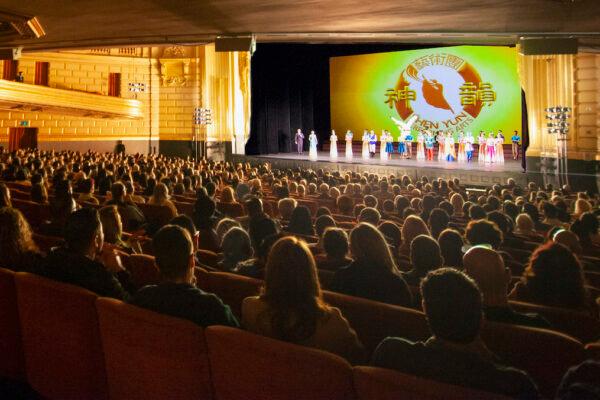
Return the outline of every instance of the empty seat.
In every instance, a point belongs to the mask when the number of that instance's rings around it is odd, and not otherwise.
[[[210,399],[212,395],[207,351],[203,328],[188,321],[163,315],[112,299],[98,297],[97,306],[107,374],[109,390],[111,400],[125,399],[129,400],[140,399],[148,400],[157,399]]]
[[[247,400],[260,399],[296,400],[307,399],[353,399],[352,372],[350,365],[343,359],[335,355],[318,350],[275,340],[233,328],[217,326],[212,326],[205,330],[208,346],[214,392],[215,398],[219,400],[230,400],[243,398]]]
[[[15,281],[15,272],[6,269],[0,268],[0,376],[18,380],[25,380],[26,374],[21,339],[21,335]]]
[[[357,400],[394,400],[398,399],[409,400],[448,400],[477,399],[481,400],[508,399],[508,397],[493,393],[484,392],[477,390],[443,383],[413,376],[396,371],[382,368],[361,366],[353,368],[354,382]]]
[[[97,297],[94,293],[78,287],[50,280],[28,273],[16,273],[17,294],[22,333],[22,338],[28,382],[42,396],[53,399],[107,399],[106,378],[95,303]]]

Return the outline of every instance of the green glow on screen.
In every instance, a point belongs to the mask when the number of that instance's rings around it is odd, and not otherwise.
[[[413,128],[413,137],[419,130],[427,128],[432,131],[471,132],[476,136],[480,130],[491,132],[504,131],[505,143],[509,143],[514,130],[521,131],[521,92],[517,69],[517,56],[515,48],[490,46],[458,46],[330,58],[330,84],[331,126],[341,138],[348,128],[354,133],[354,140],[360,140],[364,129],[373,129],[379,136],[383,128],[389,130],[396,140],[400,132],[390,117],[407,120],[413,113],[419,117]]]

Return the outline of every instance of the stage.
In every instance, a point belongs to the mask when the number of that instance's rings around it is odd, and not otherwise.
[[[344,154],[336,160],[331,159],[328,152],[319,152],[316,162],[309,160],[307,151],[301,155],[295,153],[281,153],[252,156],[232,155],[232,162],[269,162],[276,168],[291,168],[299,166],[304,168],[321,169],[340,172],[353,171],[358,172],[367,171],[385,175],[393,174],[397,176],[407,175],[414,180],[419,179],[423,176],[434,178],[440,177],[444,179],[459,178],[463,184],[468,184],[474,186],[488,186],[495,183],[506,183],[508,178],[512,178],[520,185],[526,185],[527,179],[521,165],[521,160],[506,159],[504,164],[491,163],[481,164],[476,160],[470,163],[461,162],[431,161],[424,161],[412,159],[400,159],[398,155],[394,154],[391,160],[381,160],[378,152],[373,159],[361,159],[360,153],[351,160],[345,158]]]

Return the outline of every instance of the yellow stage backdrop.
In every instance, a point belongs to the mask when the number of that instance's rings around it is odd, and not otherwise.
[[[487,46],[457,46],[351,56],[333,57],[330,61],[331,125],[340,136],[348,129],[354,131],[354,140],[360,140],[364,129],[375,129],[378,135],[382,129],[390,130],[396,139],[399,131],[391,117],[404,121],[414,120],[413,134],[420,130],[451,132],[470,131],[475,135],[482,129],[486,132],[502,130],[508,144],[514,130],[521,131],[521,92],[517,67],[517,53],[515,48]]]

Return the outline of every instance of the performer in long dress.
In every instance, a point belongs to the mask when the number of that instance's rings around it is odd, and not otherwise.
[[[376,151],[377,137],[374,131],[375,130],[371,130],[369,136],[369,154],[371,158],[374,158]]]
[[[405,150],[408,158],[410,159],[412,156],[412,147],[413,137],[411,131],[409,131],[407,135],[406,135],[404,139],[405,141]]]
[[[303,145],[304,135],[301,130],[302,129],[297,129],[297,131],[295,135],[295,143],[297,147],[297,152],[298,154],[302,154],[303,152]]]
[[[398,136],[398,152],[400,156],[400,158],[405,158],[406,156],[406,148],[404,140],[404,134],[405,133],[401,132],[400,133]]]
[[[353,150],[352,146],[353,138],[353,133],[349,130],[347,130],[345,137],[346,144],[345,155],[347,159],[352,159],[353,157]]]
[[[368,159],[369,157],[369,144],[370,136],[368,131],[364,130],[362,138],[362,158],[364,159]]]
[[[478,138],[478,159],[479,163],[485,163],[486,161],[486,139],[484,131],[480,131]]]
[[[308,139],[309,141],[309,160],[314,161],[316,161],[318,157],[317,152],[317,148],[318,140],[314,130],[311,130],[311,132]]]
[[[386,151],[388,159],[391,159],[394,151],[393,142],[393,137],[390,131],[385,130],[386,136],[387,137],[386,144]]]
[[[474,145],[473,147],[474,139],[471,132],[469,131],[464,139],[465,141],[465,148],[466,158],[467,162],[471,162],[473,157]]]
[[[445,141],[446,161],[447,161],[451,162],[456,160],[455,140],[452,133],[449,131],[446,136]]]
[[[400,143],[404,141],[404,155],[410,156],[409,151],[412,151],[412,147],[410,150],[407,145],[407,137],[409,137],[412,144],[411,127],[418,118],[416,114],[405,121],[399,120],[393,117],[390,117],[399,129],[401,133],[399,140],[399,146],[398,144],[399,153],[401,148]]]
[[[338,156],[337,141],[337,135],[336,135],[334,130],[332,130],[330,138],[330,157],[332,160],[336,160]]]
[[[385,130],[382,130],[382,132],[380,138],[380,159],[383,161],[387,160],[388,156],[387,151],[387,134]]]
[[[437,138],[438,146],[438,161],[440,161],[444,160],[446,156],[445,147],[445,137],[443,133],[442,132],[438,132]]]
[[[423,160],[425,159],[425,155],[424,146],[425,137],[421,131],[417,134],[417,150],[416,159],[419,160]]]
[[[519,154],[519,146],[521,138],[519,135],[517,130],[515,130],[513,136],[511,137],[512,147],[512,156],[514,160],[518,160]]]
[[[504,143],[504,136],[501,130],[499,130],[495,141],[496,148],[495,151],[495,159],[497,163],[499,163],[503,164],[504,162],[504,151],[503,147]]]
[[[435,140],[433,134],[430,132],[426,132],[425,142],[426,158],[429,161],[433,161],[434,155],[434,150]]]
[[[458,143],[457,161],[460,162],[464,162],[467,160],[465,148],[465,137],[463,132],[461,131],[459,134],[457,139]]]
[[[490,163],[491,163],[495,162],[495,158],[496,140],[495,140],[493,132],[490,132],[488,137],[486,140],[486,155],[485,162]]]

